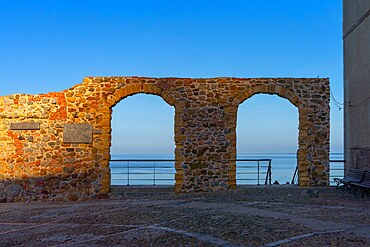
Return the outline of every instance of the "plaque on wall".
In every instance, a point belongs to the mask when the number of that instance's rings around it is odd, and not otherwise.
[[[10,129],[13,130],[39,130],[40,128],[40,123],[38,122],[12,122],[10,126]]]
[[[63,142],[66,143],[92,143],[92,126],[91,124],[81,123],[78,123],[74,124],[66,124],[64,125],[63,138]]]

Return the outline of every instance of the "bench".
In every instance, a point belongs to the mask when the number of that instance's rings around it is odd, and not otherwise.
[[[348,173],[342,178],[336,178],[332,179],[337,183],[336,189],[339,185],[343,184],[343,191],[347,186],[347,188],[351,189],[350,188],[351,183],[359,183],[363,181],[365,176],[366,170],[358,169],[349,169]]]
[[[364,197],[364,194],[369,192],[370,186],[370,172],[366,172],[363,180],[359,182],[350,182],[350,185],[354,187],[354,193],[356,196],[356,192],[359,188],[360,189],[362,193],[362,197]]]

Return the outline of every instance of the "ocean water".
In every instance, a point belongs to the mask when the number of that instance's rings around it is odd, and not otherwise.
[[[131,155],[123,154],[112,154],[112,160],[132,160],[130,161],[110,162],[111,174],[111,179],[112,185],[174,185],[174,178],[175,170],[173,161],[144,161],[153,159],[160,160],[174,160],[174,154],[162,154],[158,155],[140,154]],[[291,183],[296,167],[297,162],[295,153],[246,153],[242,154],[238,154],[238,159],[271,159],[271,179],[272,183],[278,181],[280,184]],[[269,163],[268,161],[250,161],[246,162],[242,161],[237,161],[236,165],[237,173],[236,178],[237,185],[258,184],[264,184],[266,180],[266,175]],[[330,182],[334,186],[333,177],[343,177],[343,172],[344,164],[341,162],[330,162]],[[329,156],[331,160],[344,160],[343,153],[333,153]],[[131,161],[133,160],[141,160],[139,161]]]

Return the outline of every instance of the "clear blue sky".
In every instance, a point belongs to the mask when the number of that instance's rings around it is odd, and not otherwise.
[[[18,92],[34,94],[63,90],[81,82],[84,76],[119,76],[188,77],[217,77],[221,76],[252,77],[330,77],[333,94],[341,101],[343,97],[342,40],[342,9],[340,0],[255,0],[193,1],[187,0],[157,1],[105,1],[81,0],[27,1],[1,0],[0,5],[0,96]],[[112,152],[145,153],[173,153],[173,108],[165,104],[159,97],[136,95],[122,101],[114,108],[113,125],[114,142]],[[297,145],[298,114],[296,109],[285,100],[274,96],[258,95],[245,102],[240,108],[238,118],[238,152],[295,152]],[[331,147],[334,152],[342,152],[343,112],[332,105],[331,114]],[[139,110],[144,114],[135,114]]]

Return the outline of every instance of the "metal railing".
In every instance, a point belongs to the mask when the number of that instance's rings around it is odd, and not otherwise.
[[[291,184],[298,184],[298,165],[297,165],[294,172],[291,182]]]
[[[259,185],[261,184],[261,180],[264,179],[264,184],[268,184],[271,185],[271,167],[272,159],[236,159],[236,179],[237,185],[250,184],[255,184]],[[254,181],[258,183],[254,183],[251,181]],[[260,175],[265,174],[263,177]],[[249,163],[250,164],[245,164],[245,163]]]
[[[330,185],[334,185],[335,184],[333,180],[334,177],[343,177],[344,175],[344,165],[346,161],[344,160],[329,160],[330,166],[330,174],[329,179]],[[294,184],[298,184],[298,166],[296,166],[296,167],[291,183]]]
[[[330,185],[334,185],[336,184],[333,179],[334,177],[338,177],[343,178],[344,176],[344,166],[346,161],[344,160],[330,160],[330,174],[329,178],[330,182]]]
[[[176,172],[174,164],[175,160],[171,159],[116,159],[110,160],[111,176],[112,185],[174,185],[175,181],[174,177]],[[266,184],[271,184],[271,159],[236,159],[236,181],[238,185],[247,184],[255,184],[260,185],[262,180]]]
[[[174,178],[175,170],[174,164],[175,160],[171,159],[151,159],[153,160],[145,159],[118,159],[116,160],[110,160],[111,176],[111,180],[113,185],[173,185],[175,182]]]

